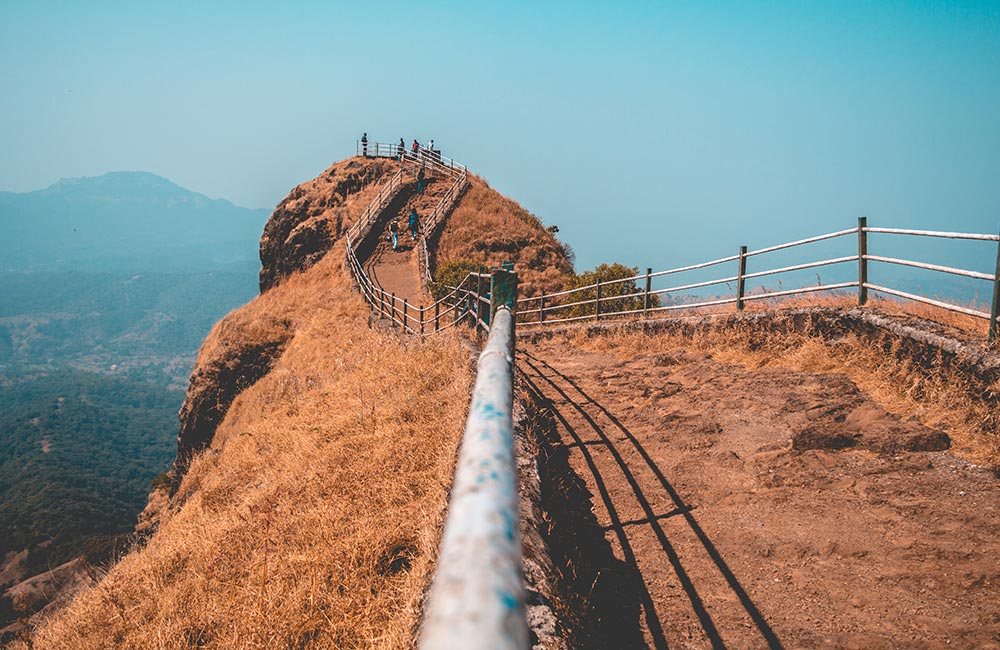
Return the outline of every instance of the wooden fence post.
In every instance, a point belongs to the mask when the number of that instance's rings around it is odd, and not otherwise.
[[[435,302],[434,306],[435,310],[434,317],[434,331],[437,332],[440,330],[439,320],[440,310],[440,302]]]
[[[746,260],[747,246],[740,246],[739,253],[739,257],[737,283],[737,299],[736,306],[737,310],[742,311],[744,307],[745,273],[746,275]]]
[[[425,309],[423,305],[419,305],[420,323],[420,333],[422,337],[424,334],[424,313]]]
[[[545,313],[545,295],[543,290],[540,299],[539,323],[544,323]]]
[[[396,320],[395,311],[395,299],[396,301],[395,293],[392,293],[391,296],[390,315],[392,324],[395,324]]]
[[[651,268],[647,267],[645,282],[645,289],[643,301],[643,316],[646,318],[650,303],[651,277]]]
[[[403,302],[402,327],[402,331],[405,332],[408,326],[408,302],[404,297]]]
[[[995,345],[998,332],[997,319],[1000,308],[1000,241],[998,245],[997,259],[994,280],[994,287],[990,321],[988,341],[991,346]]]
[[[859,274],[858,302],[859,306],[865,305],[867,301],[867,288],[866,286],[868,278],[867,259],[867,233],[865,229],[867,228],[867,218],[863,216],[858,218],[858,252]]]
[[[601,289],[601,283],[598,279],[596,286],[595,316],[595,320],[599,320],[600,318]]]

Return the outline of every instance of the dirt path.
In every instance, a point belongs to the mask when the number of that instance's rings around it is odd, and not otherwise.
[[[419,240],[413,240],[408,229],[408,219],[411,209],[416,209],[419,218],[423,219],[436,207],[442,196],[450,186],[451,178],[428,178],[428,185],[422,194],[413,194],[393,217],[398,217],[400,230],[398,251],[394,251],[387,238],[388,229],[386,224],[385,231],[376,248],[364,263],[365,270],[376,285],[400,299],[405,300],[411,305],[429,304],[429,299],[423,292],[419,276],[418,249]]]
[[[917,448],[941,434],[883,411],[843,375],[748,369],[718,362],[701,353],[679,350],[669,356],[648,354],[622,359],[555,340],[524,345],[519,352],[518,371],[531,393],[551,412],[571,467],[590,491],[593,512],[614,555],[634,572],[637,607],[630,630],[618,620],[610,634],[622,647],[689,648],[1000,648],[1000,480],[946,452],[902,452],[900,445]],[[860,430],[877,442],[870,450],[793,449],[790,441],[833,440]]]
[[[419,305],[423,299],[418,273],[415,244],[408,233],[400,236],[399,251],[393,251],[391,246],[387,241],[382,241],[365,263],[366,272],[375,284],[391,294],[395,294],[398,299],[407,301],[411,305]]]

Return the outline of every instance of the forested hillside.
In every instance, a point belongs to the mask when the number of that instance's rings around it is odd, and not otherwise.
[[[147,382],[67,370],[33,376],[25,375],[0,387],[0,518],[4,529],[0,539],[0,557],[27,549],[29,574],[63,563],[87,549],[99,560],[112,536],[133,530],[136,513],[144,506],[151,480],[166,469],[173,458],[176,423],[174,412],[183,394]]]

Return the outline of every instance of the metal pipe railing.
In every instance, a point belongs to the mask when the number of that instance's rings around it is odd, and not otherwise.
[[[485,349],[479,357],[477,377],[456,470],[437,566],[420,634],[419,647],[424,650],[467,649],[498,649],[525,650],[530,647],[525,603],[512,411],[513,399],[514,316],[506,306],[496,310]]]

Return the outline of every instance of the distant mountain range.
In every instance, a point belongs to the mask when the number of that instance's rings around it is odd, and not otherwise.
[[[91,178],[64,179],[45,189],[26,193],[0,192],[0,646],[5,625],[20,616],[4,588],[85,554],[93,561],[104,561],[123,535],[130,533],[148,494],[151,479],[168,468],[176,450],[177,414],[199,345],[215,321],[258,294],[259,238],[269,213],[262,209],[248,209],[192,192],[152,173],[117,172]],[[55,593],[48,589],[41,604]]]
[[[179,186],[169,180],[148,172],[113,172],[97,177],[63,179],[47,188],[27,193],[0,192],[0,271],[33,271],[174,272],[228,270],[252,270],[256,268],[259,236],[269,215],[269,210],[242,208],[222,199],[212,199]]]

